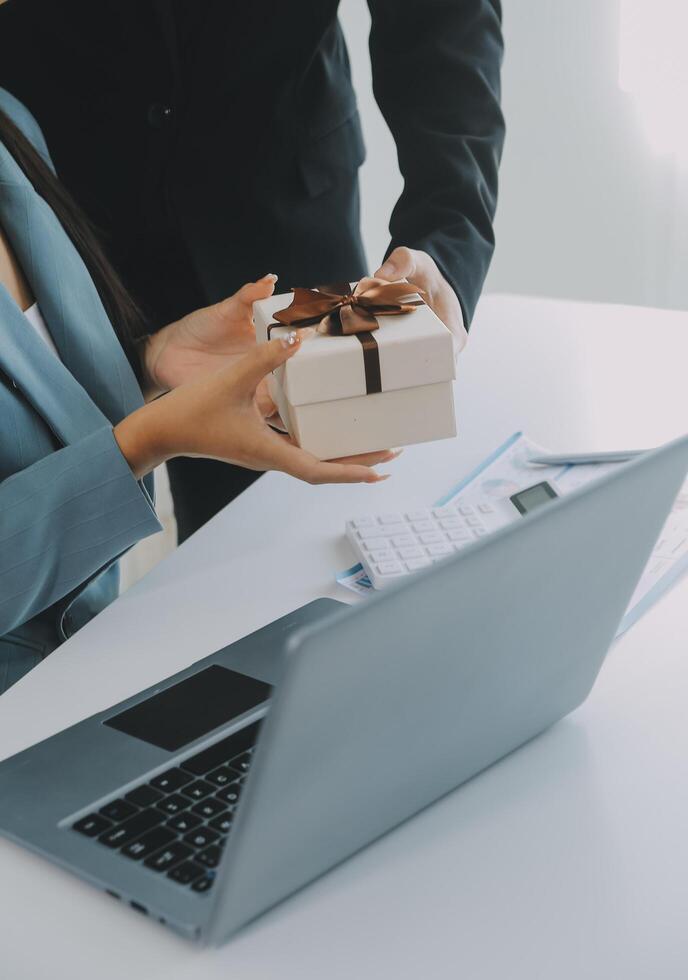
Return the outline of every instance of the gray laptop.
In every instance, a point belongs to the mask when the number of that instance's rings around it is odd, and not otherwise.
[[[0,832],[190,938],[219,944],[253,918],[553,724],[582,702],[592,685],[643,568],[688,469],[688,437],[630,463],[568,497],[547,502],[518,522],[354,608],[321,599],[237,642],[153,687],[0,763]]]

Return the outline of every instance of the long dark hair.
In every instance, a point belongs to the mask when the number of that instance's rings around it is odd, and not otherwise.
[[[88,269],[107,314],[137,377],[141,379],[141,365],[136,343],[147,334],[146,322],[142,311],[126,289],[106,255],[93,225],[31,143],[7,115],[0,109],[0,138],[36,191],[52,209]]]

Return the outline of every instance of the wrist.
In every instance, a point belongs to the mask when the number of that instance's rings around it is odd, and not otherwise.
[[[121,451],[137,480],[171,458],[174,454],[167,445],[167,429],[165,425],[164,398],[143,406],[126,417],[113,428],[113,433]]]

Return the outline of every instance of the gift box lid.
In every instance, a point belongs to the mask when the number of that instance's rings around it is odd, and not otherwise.
[[[443,323],[426,304],[415,307],[413,312],[378,317],[379,328],[371,333],[376,345],[379,359],[381,388],[382,392],[448,381],[455,379],[455,366],[452,335]],[[299,352],[275,373],[289,402],[296,406],[369,394],[361,335],[333,336],[314,333],[305,339]],[[292,293],[275,295],[254,303],[254,318],[257,342],[268,340],[268,325],[275,323],[273,314],[291,305]],[[292,328],[279,325],[270,329],[270,337],[283,336]],[[418,294],[409,293],[409,299],[419,300]]]

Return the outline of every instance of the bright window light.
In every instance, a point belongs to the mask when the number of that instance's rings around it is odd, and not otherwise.
[[[633,96],[650,142],[657,153],[676,154],[688,162],[688,115],[685,110],[688,99],[688,59],[685,54],[688,43],[688,0],[621,0],[619,83],[622,90]]]

